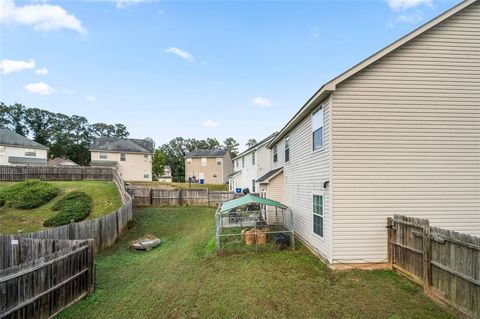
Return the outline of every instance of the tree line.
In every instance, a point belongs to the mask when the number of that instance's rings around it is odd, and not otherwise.
[[[49,147],[49,158],[62,157],[67,158],[83,166],[90,164],[90,155],[89,148],[94,139],[101,136],[116,137],[124,138],[130,136],[126,126],[120,123],[114,124],[96,123],[90,124],[86,118],[82,116],[76,115],[69,116],[61,113],[56,113],[37,108],[28,108],[21,104],[17,103],[10,105],[0,102],[0,128],[7,128],[21,135],[30,137],[36,142]]]

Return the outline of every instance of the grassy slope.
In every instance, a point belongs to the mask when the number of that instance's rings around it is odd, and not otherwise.
[[[138,185],[154,187],[169,189],[176,188],[186,189],[192,187],[190,188],[198,189],[207,188],[211,191],[228,191],[228,185],[226,184],[198,184],[192,183],[190,186],[189,183],[167,183],[155,181],[151,181],[153,182],[128,182],[134,185]]]
[[[206,208],[149,208],[141,211],[137,217],[138,225],[130,231],[124,239],[108,250],[96,256],[97,272],[97,283],[96,292],[60,314],[60,318],[272,318],[450,318],[452,317],[427,298],[418,286],[390,271],[357,271],[334,273],[304,248],[294,252],[278,252],[259,254],[246,254],[217,257],[207,243],[213,236],[213,210]],[[155,234],[163,240],[162,246],[149,252],[136,252],[128,250],[128,241],[145,234]]]
[[[67,192],[75,190],[84,192],[90,195],[93,200],[93,210],[87,219],[92,219],[109,213],[121,206],[121,199],[115,184],[109,181],[85,181],[77,182],[64,181],[60,182],[49,182],[57,185],[60,189],[60,194],[47,204],[35,209],[27,210],[23,210],[4,207],[0,209],[0,233],[16,233],[19,228],[26,232],[36,231],[44,228],[43,221],[53,216],[58,213],[53,211],[52,212],[51,208],[55,202],[59,200],[61,196]],[[1,182],[0,187],[4,187],[12,183]]]

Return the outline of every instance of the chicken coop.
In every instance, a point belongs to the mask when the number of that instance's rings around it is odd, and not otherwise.
[[[215,215],[216,219],[216,248],[217,254],[239,253],[251,251],[256,252],[275,250],[294,249],[295,243],[293,225],[293,216],[292,212],[288,207],[277,201],[248,194],[239,198],[224,202],[218,207]]]

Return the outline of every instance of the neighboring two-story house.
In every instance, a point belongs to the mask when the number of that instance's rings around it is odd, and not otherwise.
[[[0,129],[0,165],[16,165],[39,166],[47,166],[47,157],[48,147],[33,141],[8,129]]]
[[[233,172],[233,165],[230,153],[227,149],[217,149],[215,150],[195,150],[185,155],[185,178],[187,182],[189,178],[195,177],[195,180],[200,183],[209,184],[226,184],[228,180],[228,176]]]
[[[234,172],[229,179],[229,185],[231,190],[240,189],[249,189],[250,192],[255,193],[259,192],[258,183],[258,179],[270,171],[270,151],[266,146],[274,137],[277,133],[274,133],[252,146],[238,155],[233,159],[234,165]]]
[[[90,148],[91,156],[91,161],[90,165],[93,167],[111,167],[116,168],[125,181],[152,181],[152,162],[153,146],[151,141],[143,139],[118,138],[110,137],[100,137],[95,140]]]
[[[267,191],[267,196],[285,203],[293,211],[295,234],[315,252],[332,264],[353,263],[385,263],[387,256],[386,219],[396,213],[429,219],[431,225],[480,236],[480,60],[478,40],[480,36],[480,1],[465,1],[366,59],[324,85],[305,103],[268,145],[271,151],[271,171],[260,183],[260,191]],[[275,196],[275,188],[282,189],[283,198]]]

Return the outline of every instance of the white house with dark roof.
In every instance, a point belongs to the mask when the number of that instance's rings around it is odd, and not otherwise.
[[[193,177],[201,183],[210,184],[226,184],[228,181],[228,176],[234,170],[230,153],[227,149],[216,149],[214,150],[195,150],[190,152],[185,155],[185,179],[187,180]]]
[[[95,140],[90,148],[91,156],[91,161],[90,166],[95,167],[111,167],[116,168],[125,181],[152,181],[152,156],[154,149],[153,145],[150,140],[104,137],[100,137]]]
[[[466,0],[371,56],[322,86],[286,124],[268,146],[271,150],[272,170],[279,169],[276,174],[279,184],[283,189],[283,202],[293,211],[295,234],[316,253],[332,264],[357,263],[381,263],[387,260],[387,245],[386,218],[398,214],[429,219],[431,225],[478,236],[480,232],[480,87],[480,1]]]
[[[270,158],[270,150],[266,148],[266,145],[274,138],[277,133],[275,132],[249,148],[242,152],[233,159],[234,165],[234,170],[235,174],[232,174],[229,179],[230,190],[241,189],[249,189],[250,192],[255,193],[259,193],[258,183],[258,179],[269,172],[271,167]]]
[[[26,137],[16,133],[8,129],[0,129],[0,165],[16,165],[39,166],[47,166],[47,157],[48,147],[31,140]]]

